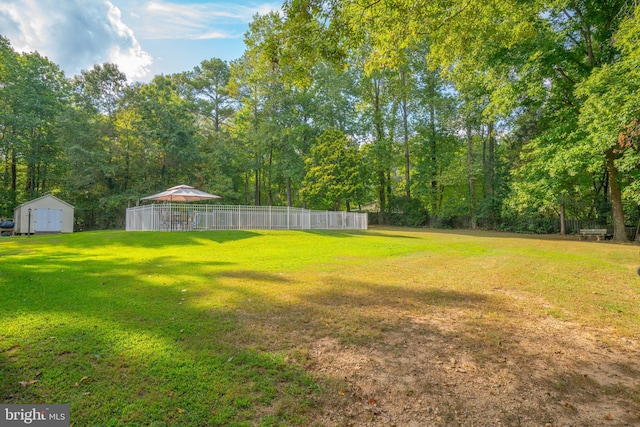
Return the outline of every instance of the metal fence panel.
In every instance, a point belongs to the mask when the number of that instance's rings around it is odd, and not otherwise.
[[[249,230],[253,229],[278,230],[330,229],[363,230],[368,228],[367,213],[316,211],[299,208],[268,206],[193,205],[189,204],[164,203],[128,208],[126,212],[126,231],[179,231],[202,230]]]

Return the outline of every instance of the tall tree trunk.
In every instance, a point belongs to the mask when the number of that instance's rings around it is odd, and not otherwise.
[[[218,133],[220,129],[220,111],[219,105],[220,101],[216,95],[214,111],[214,129],[215,133]]]
[[[494,204],[495,184],[495,140],[494,123],[490,122],[488,125],[488,133],[487,137],[488,141],[487,177],[487,189],[486,198],[490,200],[489,221],[490,225],[493,226],[495,221],[495,208]]]
[[[255,176],[254,195],[254,200],[255,206],[259,206],[261,205],[260,198],[260,170],[256,168],[255,172]]]
[[[484,138],[484,134],[483,136],[481,130],[482,146],[482,168],[483,174],[485,178],[485,187],[486,187],[488,175],[487,172],[487,163],[488,165],[487,156],[487,140],[488,138]],[[491,133],[487,132],[487,133],[487,137]]]
[[[473,146],[473,141],[471,125],[468,122],[467,127],[467,150],[468,172],[469,196],[469,203],[470,225],[470,229],[477,229],[476,204],[475,176],[474,172]]]
[[[288,207],[292,207],[292,197],[291,178],[289,177],[287,177],[286,185],[287,205]]]
[[[161,163],[160,178],[161,186],[164,188],[166,184],[166,177],[167,163],[166,154],[163,154],[161,159]]]
[[[10,181],[10,156],[4,156],[4,167],[3,180],[2,185],[5,187],[9,187]]]
[[[613,147],[605,151],[606,159],[606,166],[609,178],[609,185],[613,219],[614,225],[614,233],[613,240],[617,242],[627,242],[628,238],[626,233],[622,200],[621,188],[618,179],[618,172],[615,164],[616,154]]]
[[[407,199],[411,199],[411,193],[410,170],[410,159],[409,138],[408,115],[408,108],[406,96],[405,94],[401,104],[402,109],[403,121],[403,139],[404,149],[405,171],[405,191]],[[404,78],[404,72],[403,74],[403,80]]]
[[[254,143],[257,144],[255,153],[256,157],[255,181],[254,190],[254,200],[255,206],[260,206],[260,170],[262,167],[262,150],[260,146],[258,141],[256,141],[256,137],[252,138]],[[254,90],[253,95],[253,123],[254,135],[258,135],[258,97],[256,92]]]
[[[380,104],[381,88],[382,83],[380,79],[373,77],[373,84],[374,120],[374,126],[376,133],[375,137],[376,143],[381,144],[384,140],[384,127],[382,119],[382,113]],[[384,213],[387,208],[386,189],[384,163],[387,161],[381,155],[378,149],[377,158],[377,166],[378,184],[379,208],[378,219],[380,224],[384,224]]]
[[[495,193],[495,148],[496,144],[495,135],[494,125],[492,121],[489,126],[489,136],[488,163],[489,183],[488,192],[490,197],[493,198]]]
[[[17,189],[17,160],[15,152],[15,150],[12,150],[11,161],[11,189],[14,194],[16,193]]]
[[[129,137],[126,136],[126,142],[125,163],[124,180],[123,185],[125,190],[129,190],[129,185],[131,173],[130,156],[131,151],[130,146],[130,142]]]
[[[640,236],[640,220],[639,218],[639,220],[636,228],[635,239],[637,242]],[[637,208],[638,213],[639,217],[640,218],[640,205],[638,205]]]
[[[560,221],[560,234],[564,236],[565,234],[566,236],[566,222],[565,203],[563,199],[560,203],[560,209],[559,213]]]
[[[431,172],[431,183],[432,199],[431,214],[433,215],[440,210],[437,209],[437,192],[438,187],[437,176],[438,172],[437,167],[437,145],[435,115],[435,76],[431,76],[429,83],[430,102],[429,109],[429,121],[431,137],[430,140],[430,150]]]
[[[44,164],[40,166],[40,176],[41,174],[40,180],[40,184],[39,191],[43,194],[46,192],[47,188],[46,189],[47,181],[47,169],[46,164]]]
[[[268,166],[266,183],[267,191],[269,199],[269,205],[273,207],[273,192],[271,182],[272,184],[272,176],[273,154],[273,142],[271,141],[269,145],[269,151]]]
[[[244,186],[245,200],[245,204],[248,205],[250,204],[249,185],[249,173],[247,172],[245,172]]]

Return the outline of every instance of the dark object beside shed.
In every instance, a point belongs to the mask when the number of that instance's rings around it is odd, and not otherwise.
[[[0,221],[0,235],[3,236],[9,236],[13,235],[14,231],[14,222],[11,220],[2,220],[4,221]]]

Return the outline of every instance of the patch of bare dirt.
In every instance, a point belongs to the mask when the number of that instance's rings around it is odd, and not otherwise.
[[[522,319],[503,328],[494,319],[469,321],[469,312],[460,306],[437,309],[429,314],[412,315],[406,312],[380,329],[375,339],[349,342],[328,334],[308,343],[307,368],[326,383],[326,400],[321,402],[312,422],[321,426],[623,426],[640,425],[640,347],[638,341],[613,337],[601,330],[591,330],[550,317]]]

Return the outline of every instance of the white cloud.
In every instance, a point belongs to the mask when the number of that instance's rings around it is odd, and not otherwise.
[[[78,74],[82,70],[104,62],[114,62],[132,80],[147,78],[150,73],[149,68],[152,63],[152,57],[142,49],[132,30],[122,22],[120,11],[108,0],[3,0],[0,4],[0,27],[15,49],[22,52],[37,51],[62,67],[68,75]]]
[[[200,34],[193,37],[194,40],[199,40],[220,39],[233,39],[242,36],[242,34],[237,35],[218,31],[211,31],[209,32]]]
[[[186,39],[195,40],[241,38],[243,33],[232,30],[239,24],[245,24],[251,21],[256,14],[263,15],[271,11],[280,11],[280,5],[267,3],[257,4],[253,6],[241,5],[237,3],[221,3],[181,4],[154,0],[146,3],[144,7],[144,14],[140,14],[144,22],[140,29],[139,36],[148,39]]]
[[[148,76],[149,72],[149,67],[153,61],[151,55],[144,51],[136,39],[133,31],[122,22],[120,10],[109,2],[106,1],[109,7],[108,19],[118,36],[123,40],[129,40],[129,43],[123,44],[115,44],[108,52],[109,61],[118,64],[120,70],[133,79],[143,78]]]

